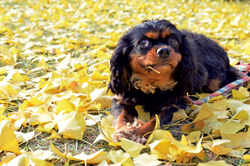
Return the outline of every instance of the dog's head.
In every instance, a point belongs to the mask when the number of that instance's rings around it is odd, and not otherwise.
[[[193,85],[197,86],[195,82],[195,76],[197,72],[197,66],[195,58],[191,51],[188,41],[183,33],[177,29],[175,25],[166,20],[156,20],[154,21],[145,21],[129,30],[119,41],[110,62],[111,66],[111,77],[109,87],[113,93],[118,94],[124,93],[133,87],[147,93],[154,93],[157,88],[163,91],[170,90],[179,83],[185,85],[187,91],[192,92],[193,90]]]

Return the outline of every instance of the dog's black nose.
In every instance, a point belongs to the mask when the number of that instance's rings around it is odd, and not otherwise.
[[[166,58],[170,56],[171,52],[172,51],[168,48],[161,48],[157,50],[158,57],[159,56],[163,58]]]

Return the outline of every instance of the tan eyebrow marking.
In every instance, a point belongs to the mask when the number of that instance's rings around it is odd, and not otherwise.
[[[166,37],[171,35],[172,33],[169,29],[169,28],[165,30],[161,33],[161,38],[166,38]]]
[[[154,40],[158,38],[159,34],[158,32],[148,32],[144,35],[147,37],[151,39],[155,39]]]

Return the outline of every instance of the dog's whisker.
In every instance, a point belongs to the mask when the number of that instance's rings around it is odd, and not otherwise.
[[[154,71],[159,74],[161,73],[159,71],[155,69],[150,66],[146,66],[147,69],[150,69]]]

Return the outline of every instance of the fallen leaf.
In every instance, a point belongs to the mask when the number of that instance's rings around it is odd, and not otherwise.
[[[121,138],[121,146],[131,157],[135,157],[139,156],[140,153],[143,148],[145,148],[145,146],[139,143],[134,142],[130,140],[123,138]]]

